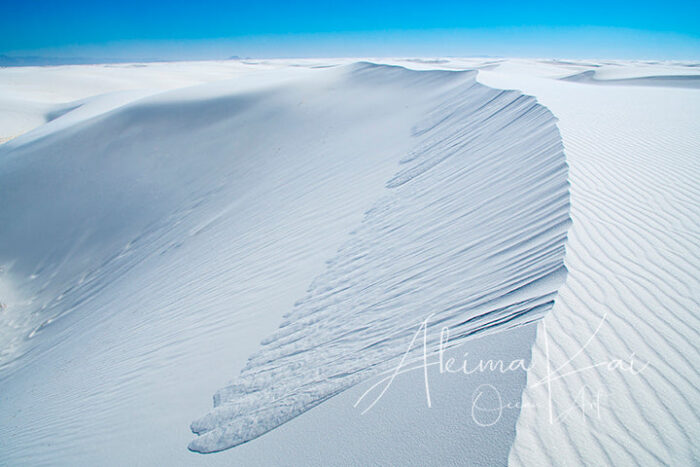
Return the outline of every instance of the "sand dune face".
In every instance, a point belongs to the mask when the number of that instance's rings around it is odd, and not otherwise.
[[[3,226],[0,250],[7,308],[4,312],[2,413],[24,414],[3,420],[4,459],[38,464],[58,456],[52,447],[85,443],[102,446],[96,451],[70,451],[64,462],[96,462],[97,451],[119,449],[122,462],[148,455],[171,456],[177,439],[185,449],[189,422],[205,411],[210,395],[238,372],[248,355],[253,355],[237,386],[218,392],[216,410],[193,426],[202,435],[191,444],[198,451],[219,450],[256,437],[378,371],[403,353],[411,327],[437,309],[441,319],[455,326],[454,340],[532,321],[551,306],[555,289],[563,279],[563,246],[569,217],[565,162],[553,117],[532,99],[515,92],[500,92],[475,83],[475,72],[411,71],[397,67],[362,64],[304,71],[242,90],[236,81],[138,98],[94,100],[67,108],[48,123],[1,147],[0,187],[6,216],[16,221]],[[525,333],[520,347],[528,355],[533,333]],[[117,439],[127,433],[133,448],[126,451]],[[39,374],[48,382],[27,392]],[[270,405],[282,393],[291,392],[287,400]],[[269,335],[261,352],[253,353],[262,339]],[[43,401],[32,406],[26,397]]]
[[[202,453],[228,448],[253,439],[374,374],[395,365],[409,346],[417,324],[428,317],[451,329],[453,344],[480,333],[492,333],[533,321],[551,307],[557,287],[564,281],[563,257],[568,221],[568,200],[566,164],[553,116],[533,99],[515,92],[496,91],[475,83],[471,76],[455,87],[450,72],[441,72],[433,85],[442,87],[435,106],[413,130],[416,146],[402,161],[404,166],[385,184],[389,191],[366,212],[362,222],[330,261],[326,272],[314,279],[307,293],[286,316],[280,330],[265,339],[262,348],[251,357],[236,383],[215,393],[215,409],[191,425],[198,436],[189,447]],[[353,68],[351,79],[403,82],[419,72],[365,65]],[[433,348],[439,336],[436,332],[427,342]]]
[[[0,258],[3,265],[3,321],[3,374],[1,406],[3,442],[2,463],[102,463],[105,450],[114,453],[111,462],[131,465],[151,455],[162,458],[172,455],[181,464],[190,438],[189,422],[209,408],[212,394],[239,370],[264,336],[274,331],[315,275],[381,192],[401,157],[410,149],[410,130],[431,98],[431,74],[418,74],[395,91],[347,80],[344,71],[320,70],[312,80],[289,85],[286,74],[278,84],[241,92],[237,81],[142,100],[49,133],[42,127],[0,147],[2,215],[15,221],[1,226]],[[66,450],[68,445],[101,446],[96,449]],[[424,99],[406,107],[413,95]],[[51,123],[71,117],[71,111]]]

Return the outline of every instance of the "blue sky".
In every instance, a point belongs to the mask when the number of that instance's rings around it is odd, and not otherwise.
[[[386,1],[296,2],[288,1],[247,2],[161,0],[145,1],[124,0],[116,2],[70,0],[64,1],[16,0],[4,1],[0,25],[0,54],[15,55],[106,57],[139,59],[224,58],[233,55],[259,57],[340,56],[425,56],[438,55],[471,56],[480,55],[587,58],[700,58],[700,1],[631,2],[575,1],[509,1],[491,2],[452,1],[446,2]]]

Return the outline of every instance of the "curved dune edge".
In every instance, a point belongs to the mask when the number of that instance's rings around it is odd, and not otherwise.
[[[416,146],[402,161],[403,167],[386,183],[387,193],[366,212],[363,220],[288,315],[278,331],[263,341],[261,350],[252,355],[235,383],[216,392],[213,410],[190,425],[198,436],[188,445],[191,450],[204,453],[228,449],[258,437],[341,392],[395,364],[409,346],[416,325],[427,318],[451,329],[451,341],[456,344],[469,338],[529,323],[541,317],[552,305],[556,291],[565,278],[564,248],[569,222],[567,167],[554,116],[534,99],[513,91],[499,91],[476,83],[473,76],[462,85],[445,87],[433,111],[413,129]],[[360,64],[352,67],[346,79],[381,81],[422,73],[393,67]],[[454,73],[436,72],[436,85],[443,85]]]

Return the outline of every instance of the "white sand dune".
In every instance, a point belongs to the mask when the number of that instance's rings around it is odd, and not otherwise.
[[[0,145],[0,214],[11,221],[0,224],[0,465],[309,465],[609,465],[696,465],[700,456],[694,441],[700,435],[698,353],[699,227],[700,91],[673,81],[697,83],[698,69],[693,63],[493,59],[418,59],[372,60],[418,70],[355,63],[349,58],[0,69],[0,120],[0,137],[18,136]],[[445,375],[430,367],[432,403],[428,408],[423,370],[401,375],[366,415],[376,390],[356,408],[357,399],[399,361],[421,319],[433,319],[427,341],[433,349],[443,324],[452,329],[449,357],[477,359],[533,360],[529,372]],[[499,389],[501,402],[512,402],[493,425],[480,423],[472,401],[484,383]],[[608,366],[610,359],[629,361],[632,353],[641,373]],[[575,372],[548,385],[539,384],[551,368]]]
[[[249,441],[372,375],[391,366],[406,352],[417,325],[427,318],[426,309],[434,321],[451,328],[454,344],[479,333],[494,332],[533,321],[550,307],[557,287],[564,281],[563,250],[568,224],[568,197],[564,157],[552,115],[530,98],[517,93],[492,90],[474,82],[474,73],[440,72],[419,72],[368,65],[353,66],[351,79],[372,83],[409,84],[423,74],[433,93],[434,106],[414,128],[415,148],[400,161],[405,165],[385,184],[390,190],[367,211],[363,220],[329,263],[327,271],[313,280],[306,295],[296,303],[277,332],[263,341],[263,348],[251,357],[236,383],[217,392],[214,410],[191,425],[200,436],[190,445],[193,450],[209,453]],[[434,333],[428,343],[432,348],[440,335]]]
[[[685,88],[700,88],[700,75],[669,75],[647,76],[642,76],[626,78],[610,78],[602,79],[598,78],[598,73],[594,70],[588,70],[561,79],[564,81],[570,81],[584,83],[604,85],[646,86],[680,87]]]
[[[296,70],[284,64],[258,64],[252,66],[236,61],[220,61],[216,62],[181,62],[167,63],[86,65],[39,67],[0,67],[0,138],[9,138],[24,133],[48,122],[67,110],[82,107],[93,101],[101,102],[101,107],[90,112],[95,115],[145,96],[183,87],[235,78],[238,86],[243,87],[269,82],[277,82],[304,70]],[[278,68],[285,68],[285,73],[274,73]]]
[[[213,452],[260,435],[385,367],[403,353],[417,322],[437,311],[436,321],[455,325],[454,339],[530,322],[547,310],[561,281],[568,208],[566,166],[554,120],[548,111],[520,93],[496,91],[475,83],[475,72],[413,71],[395,67],[360,64],[333,68],[300,68],[267,82],[253,75],[247,84],[234,80],[134,99],[132,92],[96,96],[0,147],[0,195],[6,202],[2,214],[15,222],[2,226],[0,249],[6,294],[1,412],[13,414],[0,425],[3,459],[11,463],[102,463],[105,451],[116,464],[133,464],[150,457],[188,464],[189,423],[207,411],[211,395],[235,376],[259,343],[279,327],[285,312],[310,326],[288,322],[250,362],[238,387],[246,393],[240,417],[229,409],[230,390],[219,392],[215,415],[197,423],[193,449]],[[517,348],[527,358],[534,333],[518,333]]]

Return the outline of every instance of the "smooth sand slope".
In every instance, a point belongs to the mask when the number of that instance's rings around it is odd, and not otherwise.
[[[532,322],[551,307],[556,289],[563,281],[564,242],[569,219],[567,173],[559,135],[552,115],[529,96],[495,90],[475,82],[476,72],[423,71],[362,63],[332,68],[294,67],[276,80],[236,79],[100,106],[96,97],[0,147],[0,194],[6,202],[3,215],[15,222],[2,225],[0,251],[6,300],[2,386],[1,456],[6,463],[45,464],[229,463],[238,456],[250,456],[241,463],[267,463],[265,456],[282,456],[301,441],[295,464],[319,449],[299,438],[214,458],[187,451],[191,426],[198,435],[189,447],[196,452],[218,451],[255,438],[396,363],[409,346],[417,325],[433,314],[436,328],[427,342],[432,350],[439,339],[439,325],[452,327],[451,343]],[[462,443],[444,447],[441,454],[450,461],[479,454],[485,465],[506,462],[517,413],[511,412],[487,443],[471,434],[480,426],[451,423]],[[499,338],[480,340],[480,348],[528,360],[535,329],[522,327],[509,334],[509,347]],[[399,450],[415,459],[415,441],[379,423],[372,428],[392,435],[374,440],[374,452],[385,450],[389,464]],[[343,452],[363,464],[379,458],[368,449],[358,449],[359,434],[344,444]],[[519,398],[525,379],[523,374],[503,377],[512,398]],[[433,425],[443,424],[453,398],[446,398],[431,416]],[[400,413],[406,400],[393,392],[389,412]],[[348,403],[343,410],[357,414],[356,431],[363,430],[358,410]],[[327,438],[325,449],[339,451],[337,439]],[[427,463],[434,454],[428,449],[421,454]],[[331,431],[339,418],[323,423]],[[216,408],[206,415],[214,393]]]

